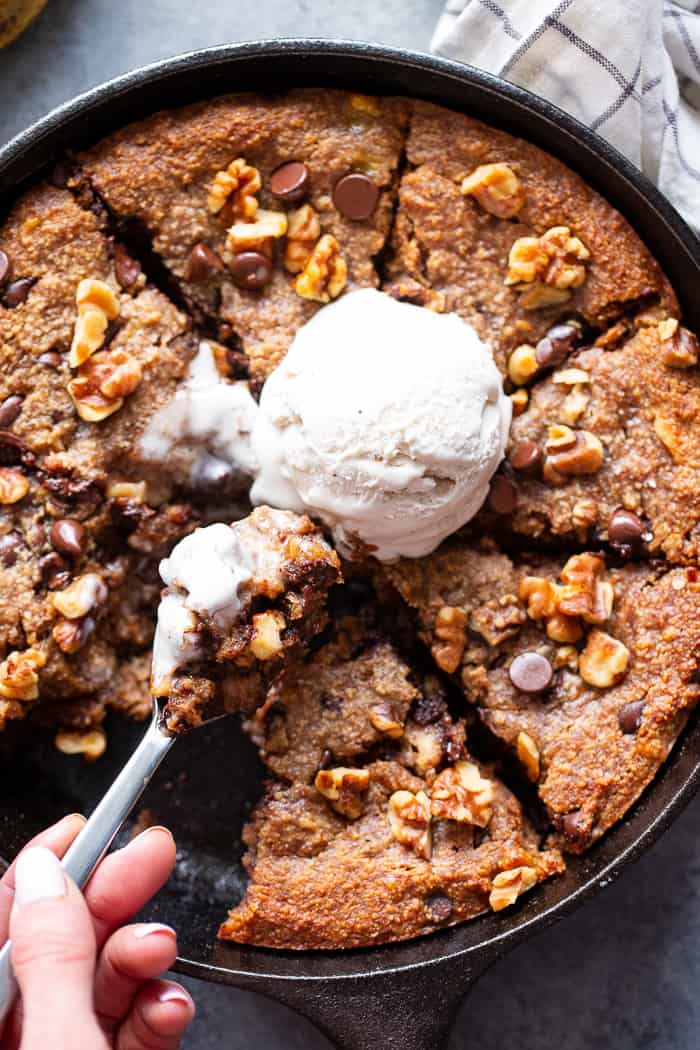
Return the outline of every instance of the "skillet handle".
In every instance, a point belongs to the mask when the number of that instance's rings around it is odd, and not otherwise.
[[[372,974],[346,980],[304,982],[303,987],[284,988],[277,986],[271,994],[305,1016],[325,1034],[339,1050],[440,1050],[445,1046],[457,1008],[474,983],[494,959],[481,955],[469,962],[467,957],[414,966],[407,970]]]

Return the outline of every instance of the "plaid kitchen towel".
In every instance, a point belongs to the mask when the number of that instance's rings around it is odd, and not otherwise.
[[[700,2],[694,0],[459,0],[450,0],[433,36],[432,49],[439,54],[487,69],[553,101],[610,141],[660,187],[695,230],[700,232]]]

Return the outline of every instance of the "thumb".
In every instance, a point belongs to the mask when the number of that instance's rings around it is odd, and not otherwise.
[[[13,965],[22,996],[23,1006],[22,1048],[79,1046],[85,1050],[103,1047],[92,1003],[96,952],[94,929],[85,901],[75,885],[65,874],[56,856],[46,848],[35,847],[24,850],[16,862],[14,899],[10,920]]]

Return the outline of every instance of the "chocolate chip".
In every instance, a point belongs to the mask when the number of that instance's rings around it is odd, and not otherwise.
[[[33,278],[23,278],[7,284],[2,299],[3,306],[11,310],[25,302],[31,289],[35,282]]]
[[[7,429],[12,425],[19,415],[21,411],[23,399],[20,395],[11,395],[0,403],[0,429]]]
[[[48,351],[42,354],[38,358],[38,362],[44,366],[56,369],[60,367],[61,361],[61,356],[57,351]]]
[[[40,559],[39,566],[42,582],[51,589],[59,589],[65,587],[70,581],[70,574],[67,564],[60,554],[53,552]]]
[[[442,684],[435,676],[427,675],[423,683],[422,694],[415,701],[411,712],[413,720],[419,725],[423,726],[434,723],[445,717],[448,709],[446,692]]]
[[[436,891],[425,899],[425,907],[427,915],[431,922],[436,923],[441,923],[446,921],[451,917],[453,910],[453,905],[451,899],[446,895]]]
[[[509,456],[509,461],[514,470],[522,472],[531,472],[536,470],[541,464],[543,457],[541,448],[533,441],[528,439],[520,443],[513,448]]]
[[[231,348],[227,348],[226,359],[231,371],[230,376],[233,379],[247,379],[249,376],[249,369],[248,360],[246,356],[242,351]]]
[[[0,430],[0,464],[4,466],[11,466],[22,464],[27,467],[33,467],[36,463],[36,458],[24,440],[9,430]]]
[[[510,515],[515,510],[517,503],[517,491],[515,485],[507,478],[502,475],[495,475],[492,479],[488,496],[488,505],[491,510],[500,515]]]
[[[573,843],[584,841],[586,836],[586,831],[580,810],[575,810],[565,815],[561,821],[562,830],[566,838]]]
[[[339,179],[333,190],[333,200],[336,207],[343,216],[354,221],[361,221],[367,219],[372,213],[376,207],[379,199],[380,189],[367,175],[357,172],[352,172]]]
[[[283,200],[295,203],[300,201],[306,196],[309,186],[309,171],[304,163],[297,161],[290,161],[280,166],[270,175],[269,188],[273,195]]]
[[[114,251],[114,266],[116,279],[122,289],[129,292],[141,274],[141,264],[129,254],[123,245],[116,243]]]
[[[64,554],[73,555],[79,555],[83,550],[85,545],[86,533],[85,527],[77,520],[69,518],[63,518],[54,522],[51,528],[51,542],[55,549]]]
[[[620,728],[623,734],[634,734],[639,730],[645,705],[644,701],[634,701],[626,704],[621,708],[618,714],[618,720]]]
[[[21,536],[18,532],[14,531],[5,534],[0,537],[0,563],[5,567],[11,567],[16,563],[19,553],[25,545]]]
[[[643,521],[633,512],[618,506],[610,516],[608,527],[608,534],[611,544],[615,545],[620,544],[634,546],[640,543],[645,529]]]
[[[192,248],[186,274],[186,280],[195,283],[202,283],[208,281],[217,273],[223,272],[224,264],[216,252],[203,242],[199,242]]]
[[[531,693],[541,692],[551,684],[553,673],[551,664],[545,657],[535,651],[528,651],[517,656],[510,665],[509,674],[511,681],[516,688],[524,692]]]
[[[265,287],[272,275],[272,266],[270,260],[264,255],[258,252],[248,251],[235,255],[229,264],[229,269],[235,284],[242,289],[253,291],[258,291]]]
[[[580,326],[576,323],[570,322],[553,326],[536,345],[536,362],[541,367],[548,367],[557,365],[563,362],[576,345],[581,333]]]
[[[8,255],[2,250],[0,250],[0,288],[2,288],[9,278],[10,268],[10,261]]]

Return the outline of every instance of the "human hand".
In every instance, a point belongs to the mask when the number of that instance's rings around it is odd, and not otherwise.
[[[156,979],[176,959],[176,933],[169,927],[158,924],[125,925],[164,884],[175,863],[175,844],[166,828],[151,828],[101,862],[82,895],[55,858],[62,857],[85,823],[83,817],[71,815],[30,841],[0,881],[0,945],[12,937],[12,961],[22,996],[0,1034],[0,1050],[131,1050],[177,1050],[184,1032],[194,1016],[194,1005],[188,993],[177,983]]]

